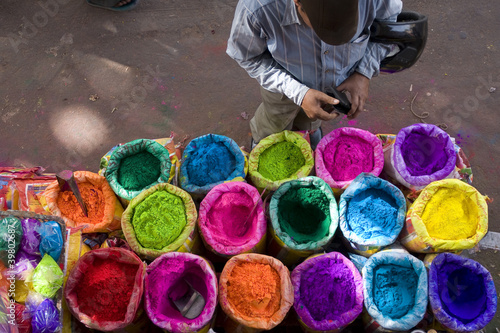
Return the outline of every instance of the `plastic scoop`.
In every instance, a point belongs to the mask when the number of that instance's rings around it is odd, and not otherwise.
[[[199,316],[202,312],[205,306],[206,301],[202,295],[188,282],[188,281],[184,280],[180,282],[186,286],[187,286],[186,290],[181,297],[173,297],[173,293],[169,295],[170,298],[183,317],[189,319],[193,319]],[[182,287],[177,284],[174,288],[175,288],[174,292],[178,293],[179,288]]]
[[[69,170],[64,170],[59,173],[55,175],[58,182],[61,191],[72,191],[76,198],[85,216],[88,217],[88,214],[86,206],[82,198],[77,184],[74,178],[73,172]]]

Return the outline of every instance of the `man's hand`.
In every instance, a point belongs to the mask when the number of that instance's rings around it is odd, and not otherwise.
[[[301,107],[309,118],[313,121],[319,119],[324,121],[328,121],[334,119],[340,115],[330,106],[340,103],[338,100],[320,91],[313,89],[309,89],[304,97]]]
[[[347,115],[349,119],[353,119],[357,117],[361,111],[365,110],[364,109],[365,102],[368,97],[369,86],[370,80],[366,77],[359,73],[355,72],[343,82],[337,88],[338,91],[348,91],[351,96],[351,109]]]

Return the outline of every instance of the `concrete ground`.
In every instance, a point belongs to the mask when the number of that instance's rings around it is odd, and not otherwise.
[[[65,169],[98,171],[100,157],[116,144],[139,138],[157,138],[170,136],[173,131],[176,142],[209,133],[222,134],[234,139],[238,144],[248,146],[250,138],[249,121],[260,101],[258,85],[224,53],[237,0],[196,0],[142,1],[136,9],[129,12],[117,13],[88,6],[83,0],[49,0],[33,1],[1,0],[0,5],[0,166],[44,166],[50,173]],[[425,121],[435,124],[447,123],[449,134],[457,139],[470,160],[474,174],[474,186],[483,194],[496,200],[489,205],[489,231],[500,232],[500,159],[499,104],[500,96],[500,2],[481,0],[473,1],[457,0],[405,0],[403,9],[418,11],[429,16],[429,39],[424,53],[416,65],[401,73],[381,76],[372,80],[366,112],[353,121],[341,120],[340,126],[354,126],[376,133],[397,133],[401,128],[421,121],[411,113],[429,113]],[[500,254],[491,249],[470,254],[490,270],[500,293]],[[497,332],[500,327],[498,314],[485,331]],[[339,125],[324,124],[325,133]]]

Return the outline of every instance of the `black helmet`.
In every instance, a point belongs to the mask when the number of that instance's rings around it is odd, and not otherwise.
[[[375,20],[370,29],[371,32],[370,41],[387,44],[395,44],[399,50],[394,54],[390,53],[386,58],[381,61],[380,68],[380,72],[393,73],[398,72],[410,67],[416,63],[423,51],[427,40],[428,30],[427,16],[411,11],[400,12],[397,18],[397,22],[391,22]]]

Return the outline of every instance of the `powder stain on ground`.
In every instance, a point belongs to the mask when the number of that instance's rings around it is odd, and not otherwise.
[[[258,172],[264,177],[272,181],[276,181],[289,178],[303,166],[305,165],[305,159],[299,147],[291,142],[283,141],[272,145],[259,155]]]
[[[254,219],[250,215],[254,206],[252,198],[244,191],[234,192],[223,193],[212,206],[208,214],[207,225],[211,232],[213,238],[218,243],[229,246],[240,246],[247,242],[255,229],[254,224]],[[252,213],[256,216],[256,210]]]
[[[373,146],[361,138],[352,136],[342,136],[334,140],[332,140],[325,148],[323,155],[326,168],[335,181],[348,181],[353,179],[361,173],[364,172],[369,172],[373,170],[374,164]]]
[[[227,298],[230,303],[237,311],[246,316],[254,318],[270,318],[273,314],[279,310],[281,298],[281,284],[279,275],[271,265],[249,262],[237,264],[232,270],[227,283]]]
[[[82,198],[87,208],[88,217],[85,216],[75,196],[72,191],[66,191],[60,192],[57,198],[57,207],[61,210],[61,214],[69,219],[78,223],[79,224],[94,224],[102,222],[105,206],[105,199],[101,189],[88,182],[77,183]]]
[[[203,186],[216,183],[227,180],[236,168],[236,159],[224,143],[218,142],[200,144],[192,153],[186,161],[187,165],[187,171],[190,183],[199,186]]]
[[[478,209],[476,204],[470,199],[468,194],[462,191],[450,188],[440,188],[434,194],[427,203],[422,214],[422,220],[425,225],[430,237],[448,240],[453,240],[466,239],[472,236],[476,233],[478,222]]]
[[[392,264],[384,264],[376,267],[374,271],[373,288],[373,300],[379,311],[384,315],[394,319],[398,319],[404,316],[413,308],[415,300],[416,290],[418,283],[418,277],[413,268],[404,267]]]
[[[187,221],[184,204],[181,198],[166,191],[157,191],[147,197],[135,207],[132,223],[137,239],[142,246],[146,248],[160,250],[170,244],[177,239],[186,225]]]
[[[354,233],[363,239],[368,240],[377,237],[383,236],[390,237],[394,228],[396,227],[397,221],[398,208],[394,200],[391,196],[381,189],[371,188],[357,194],[349,201],[346,218],[350,228]]]
[[[351,310],[356,305],[356,287],[352,272],[344,264],[341,260],[329,258],[318,263],[301,275],[300,290],[300,300],[308,310],[314,320],[318,321],[329,320],[337,320],[342,314]]]
[[[313,241],[318,241],[327,235],[331,221],[329,204],[330,203],[326,195],[320,189],[312,187],[292,187],[280,197],[278,205],[278,217],[281,229],[285,232],[297,243],[305,243]]]
[[[448,157],[445,152],[446,141],[438,137],[433,137],[415,132],[411,132],[405,139],[401,146],[401,153],[405,162],[408,172],[413,176],[430,175],[444,168],[448,159]]]
[[[135,281],[135,277],[138,269],[137,265],[121,263],[107,259],[96,258],[91,266],[88,267],[75,289],[78,301],[80,311],[88,315],[92,320],[101,321],[123,321],[130,301]]]
[[[120,165],[118,171],[118,181],[124,189],[131,191],[139,191],[157,181],[161,173],[161,161],[148,151],[141,151],[139,153],[125,157],[120,161]]]

